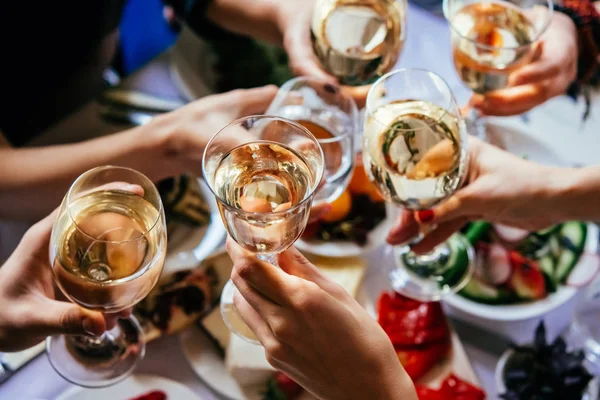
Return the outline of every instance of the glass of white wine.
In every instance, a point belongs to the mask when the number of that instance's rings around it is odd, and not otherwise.
[[[475,93],[484,95],[492,91],[506,88],[509,84],[509,76],[515,70],[531,62],[536,44],[550,24],[553,11],[553,0],[444,0],[444,14],[451,27],[451,41],[455,68],[461,80]],[[470,132],[484,140],[488,140],[484,122],[476,110],[471,108],[468,120]]]
[[[156,188],[148,178],[133,169],[111,166],[103,166],[85,172],[74,181],[61,204],[51,235],[50,248],[50,260],[57,285],[69,300],[84,308],[109,314],[115,314],[128,309],[143,299],[155,285],[163,269],[167,243],[165,219],[160,196]],[[47,349],[49,360],[57,372],[68,381],[84,387],[99,387],[111,385],[128,376],[145,354],[145,346],[142,329],[134,316],[118,319],[115,327],[100,336],[55,336],[47,338]]]
[[[449,197],[460,187],[467,170],[467,131],[456,101],[447,83],[439,76],[429,71],[416,69],[400,69],[383,76],[372,86],[367,97],[363,151],[363,162],[367,175],[387,200],[405,209],[417,211],[429,210]],[[460,290],[468,281],[472,272],[473,251],[467,240],[458,234],[428,254],[418,255],[412,252],[409,245],[392,247],[394,260],[398,267],[391,272],[393,288],[409,297],[424,301],[435,301],[450,293]],[[420,239],[420,234],[412,243]]]
[[[331,203],[339,197],[347,186],[351,178],[355,162],[356,144],[360,143],[358,139],[358,110],[355,102],[351,96],[344,92],[336,85],[311,77],[297,77],[285,83],[281,88],[265,114],[280,116],[294,121],[308,129],[318,141],[324,155],[324,177],[325,181],[314,196],[313,203],[326,202]]]
[[[339,83],[346,86],[363,86],[371,84],[379,77],[391,70],[397,62],[406,37],[406,18],[407,4],[406,0],[316,0],[311,26],[311,37],[314,51],[326,71],[338,79]]]
[[[272,116],[251,116],[234,121],[218,132],[207,145],[203,159],[203,168],[205,180],[216,198],[224,224],[229,234],[241,247],[273,265],[277,265],[277,255],[287,249],[300,237],[307,223],[314,193],[323,183],[323,153],[316,138],[304,127],[288,119]],[[232,281],[228,281],[221,295],[221,310],[224,321],[231,331],[251,343],[259,344],[255,336],[240,317],[233,303],[235,288]]]

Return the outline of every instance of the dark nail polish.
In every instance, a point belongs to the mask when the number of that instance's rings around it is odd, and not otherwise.
[[[324,90],[329,93],[332,94],[336,94],[338,91],[337,87],[334,86],[334,85],[327,83],[328,84],[324,84]]]
[[[416,217],[417,221],[420,223],[425,224],[430,222],[433,220],[435,215],[433,210],[425,210],[417,212]]]

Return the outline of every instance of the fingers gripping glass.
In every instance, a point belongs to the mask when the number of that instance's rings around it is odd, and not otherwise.
[[[536,51],[536,45],[550,24],[553,10],[553,0],[444,0],[444,14],[450,25],[454,65],[461,80],[475,93],[484,95],[493,91],[506,88],[510,85],[510,74],[516,70],[533,61]],[[482,139],[486,139],[485,125],[476,109],[471,109],[468,119],[469,131]]]
[[[234,121],[216,134],[207,145],[203,159],[203,168],[205,180],[216,197],[222,218],[229,235],[244,249],[255,254],[261,259],[277,266],[277,255],[293,244],[303,232],[309,215],[313,197],[323,178],[323,153],[316,138],[305,128],[294,122],[280,117],[262,116],[251,116]],[[230,280],[226,285],[221,296],[221,309],[224,320],[232,332],[250,342],[258,343],[255,336],[242,320],[233,303],[235,288]]]
[[[363,150],[363,162],[368,176],[387,200],[405,209],[416,211],[428,210],[450,197],[460,186],[466,173],[467,159],[467,132],[454,96],[445,81],[437,75],[428,71],[415,69],[401,69],[385,75],[376,82],[370,90],[367,98]],[[393,247],[394,260],[399,265],[391,274],[393,287],[407,296],[424,301],[438,300],[445,295],[457,291],[465,285],[472,271],[472,248],[460,234],[455,236],[426,255],[418,255],[412,252],[409,246]],[[429,231],[435,227],[422,226]]]
[[[50,245],[50,259],[56,283],[67,298],[74,303],[89,310],[99,311],[116,318],[120,312],[133,306],[144,298],[155,285],[162,271],[166,250],[166,230],[164,213],[159,193],[150,180],[139,172],[126,168],[107,166],[95,168],[84,173],[72,184],[60,207],[58,216],[53,226]],[[81,386],[96,387],[111,385],[128,376],[143,357],[145,350],[142,330],[136,319],[132,316],[117,321],[116,326],[100,336],[56,336],[48,338],[47,347],[49,360],[58,373],[69,381]]]
[[[280,116],[294,121],[308,129],[316,137],[324,155],[324,181],[314,196],[313,203],[326,202],[331,203],[341,195],[350,181],[355,161],[356,143],[358,139],[358,112],[356,104],[350,96],[342,92],[339,87],[315,78],[305,77],[298,77],[287,82],[283,85],[265,114]]]

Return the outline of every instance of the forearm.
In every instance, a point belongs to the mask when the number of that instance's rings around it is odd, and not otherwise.
[[[21,220],[33,221],[39,219],[58,206],[69,186],[76,177],[85,171],[96,166],[109,164],[126,166],[139,170],[155,180],[165,177],[159,167],[152,162],[154,150],[150,140],[143,138],[144,132],[140,127],[124,132],[80,143],[34,148],[0,148],[0,219]]]
[[[571,220],[600,221],[600,207],[598,200],[600,197],[600,166],[595,166],[578,169],[573,168],[567,169],[560,169],[556,168],[549,171],[550,188],[548,198],[557,214],[562,221]]]
[[[250,36],[276,44],[281,44],[281,34],[276,22],[277,18],[277,0],[212,0],[209,5],[206,11],[206,15],[209,20],[214,23],[229,31]]]

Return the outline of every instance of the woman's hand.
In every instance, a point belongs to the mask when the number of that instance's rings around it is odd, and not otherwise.
[[[592,192],[586,192],[585,187],[597,185],[591,178],[579,174],[592,175],[595,171],[589,171],[542,166],[516,156],[470,137],[469,142],[469,168],[465,186],[446,201],[433,209],[416,213],[403,212],[396,227],[391,231],[387,239],[390,244],[403,244],[416,235],[419,230],[418,223],[437,225],[419,244],[412,246],[416,252],[428,251],[445,240],[469,221],[482,219],[494,223],[499,223],[531,230],[538,230],[568,219],[580,218],[582,214],[589,213],[593,206]],[[600,176],[596,170],[596,177]]]
[[[98,335],[114,325],[115,319],[107,320],[101,313],[86,310],[72,303],[56,300],[56,293],[48,253],[50,233],[56,214],[53,213],[29,229],[12,255],[0,269],[0,301],[3,305],[0,309],[0,351],[17,351],[33,346],[51,335],[66,334],[89,334]]]
[[[202,156],[208,141],[221,129],[234,120],[246,116],[263,113],[272,101],[277,92],[277,87],[272,85],[259,88],[244,90],[236,90],[221,94],[204,97],[189,104],[173,112],[157,117],[150,123],[139,128],[140,132],[140,140],[147,140],[154,151],[159,153],[157,158],[150,160],[151,164],[140,170],[147,174],[152,165],[158,170],[149,175],[156,180],[176,175],[186,171],[192,171],[201,176]]]
[[[269,264],[258,260],[229,239],[227,243],[227,249],[234,262],[232,280],[241,293],[233,299],[242,317],[264,346],[269,363],[293,379],[310,392],[322,399],[398,399],[417,400],[413,384],[398,360],[390,340],[378,324],[347,292],[324,276],[293,247],[279,256],[280,269]]]
[[[559,12],[555,12],[549,27],[542,37],[538,47],[534,51],[534,57],[532,61],[512,73],[509,79],[509,87],[489,93],[484,96],[475,94],[471,100],[471,105],[486,115],[505,116],[522,114],[543,103],[553,97],[564,94],[577,75],[578,49],[577,31],[573,21],[567,16]]]

